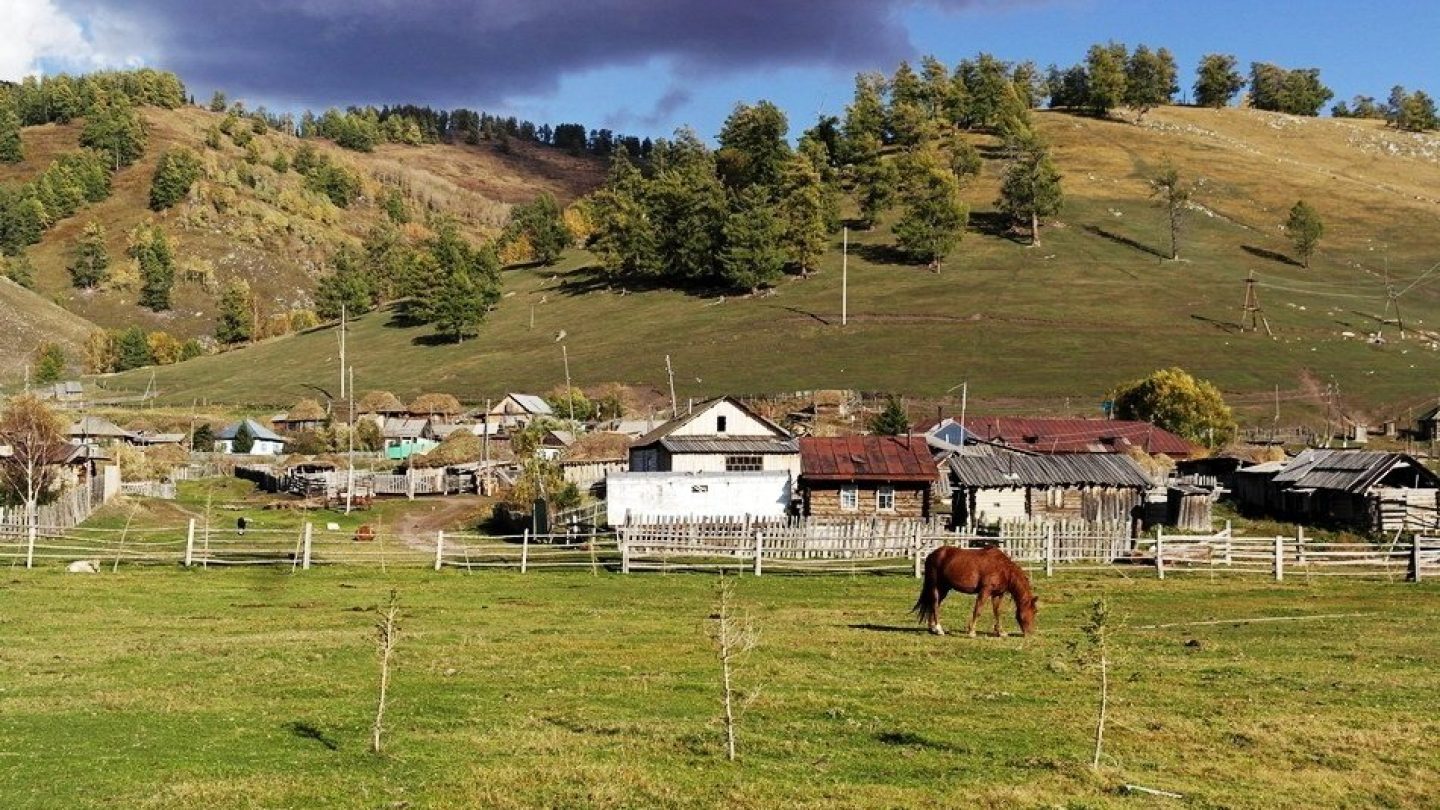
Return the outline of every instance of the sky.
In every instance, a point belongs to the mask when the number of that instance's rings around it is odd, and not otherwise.
[[[1339,101],[1361,93],[1384,99],[1392,85],[1440,91],[1440,4],[1431,0],[1388,0],[1384,4],[1338,0],[1206,0],[578,0],[0,0],[0,77],[144,65],[176,71],[201,101],[215,90],[275,110],[402,102],[485,110],[544,123],[576,122],[642,136],[667,135],[683,124],[712,137],[736,102],[770,99],[787,111],[795,133],[822,114],[843,115],[857,71],[892,71],[900,60],[931,53],[949,64],[983,50],[1009,60],[1068,65],[1080,61],[1090,44],[1110,40],[1170,48],[1180,64],[1184,95],[1200,55],[1211,52],[1233,53],[1242,64],[1268,60],[1287,67],[1318,67]]]

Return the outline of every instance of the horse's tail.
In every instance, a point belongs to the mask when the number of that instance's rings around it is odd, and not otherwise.
[[[938,590],[936,580],[937,576],[934,551],[925,560],[923,572],[922,586],[916,602],[911,611],[917,616],[919,622],[932,626],[936,621],[936,601],[930,596]]]

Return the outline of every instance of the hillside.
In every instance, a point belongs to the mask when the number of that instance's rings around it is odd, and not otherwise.
[[[1440,395],[1440,271],[1424,276],[1439,259],[1431,236],[1440,217],[1440,140],[1390,132],[1376,122],[1309,119],[1252,111],[1170,107],[1152,111],[1143,125],[1043,111],[1036,116],[1065,176],[1066,207],[1035,249],[997,230],[992,208],[1002,164],[987,158],[983,176],[966,191],[973,208],[970,233],[938,274],[896,260],[888,227],[850,234],[850,325],[840,327],[840,235],[814,277],[786,279],[772,294],[746,299],[606,288],[583,269],[589,258],[577,251],[555,269],[508,272],[507,295],[476,341],[440,346],[378,312],[355,327],[352,344],[359,387],[450,390],[473,401],[512,389],[549,389],[564,379],[557,333],[564,330],[576,383],[619,381],[665,387],[665,355],[672,355],[679,396],[838,387],[937,395],[968,379],[975,407],[1046,409],[1091,414],[1111,386],[1162,366],[1180,365],[1216,381],[1239,406],[1268,421],[1278,387],[1284,421],[1325,409],[1327,385],[1339,386],[1338,407],[1359,416],[1400,416]],[[336,375],[335,335],[324,329],[160,370],[156,379],[167,397],[271,404],[292,401],[306,384]],[[1168,244],[1163,213],[1150,200],[1146,179],[1167,156],[1185,176],[1201,179],[1178,263],[1160,259]],[[1303,196],[1326,220],[1327,234],[1310,270],[1292,263],[1280,224],[1292,202]],[[1368,343],[1386,303],[1382,278],[1387,259],[1394,277],[1416,285],[1400,298],[1409,331],[1402,342],[1393,324],[1384,328],[1385,344]],[[1238,331],[1246,274],[1253,269],[1263,282],[1258,292],[1276,337]],[[143,388],[138,373],[109,383]],[[975,136],[988,156],[995,154],[990,137]]]
[[[471,239],[491,237],[505,224],[510,204],[526,201],[548,190],[564,203],[596,186],[603,177],[604,162],[513,140],[505,151],[492,144],[379,145],[372,154],[347,151],[320,140],[303,141],[360,176],[364,190],[360,199],[344,210],[307,188],[295,171],[278,172],[269,164],[277,153],[292,159],[302,140],[271,130],[254,138],[259,160],[251,164],[242,148],[223,135],[218,149],[205,145],[206,131],[221,122],[224,116],[194,107],[171,110],[149,107],[141,109],[148,128],[148,145],[143,159],[115,174],[111,197],[55,224],[28,253],[36,269],[36,293],[103,327],[115,328],[138,324],[148,330],[162,329],[185,338],[211,333],[217,289],[233,277],[249,281],[265,316],[308,307],[316,278],[323,272],[325,259],[343,244],[359,245],[360,238],[385,216],[378,203],[389,190],[399,188],[412,221],[421,222],[428,211],[441,212],[456,219]],[[66,270],[75,240],[91,220],[104,226],[112,269],[127,264],[127,233],[147,220],[162,223],[174,249],[178,271],[173,311],[157,314],[136,305],[134,289],[74,290]],[[187,200],[159,215],[147,209],[151,180],[161,153],[174,146],[188,146],[201,156],[204,174]],[[59,153],[78,148],[81,124],[31,126],[22,131],[26,160],[14,165],[0,164],[0,184],[14,184],[34,179]]]
[[[8,279],[0,278],[0,379],[22,379],[26,365],[30,363],[37,344],[42,339],[60,344],[71,357],[80,357],[85,339],[95,327],[84,319],[15,284]]]

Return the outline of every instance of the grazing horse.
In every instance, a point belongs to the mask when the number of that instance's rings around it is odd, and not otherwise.
[[[996,636],[1004,636],[1000,621],[1000,607],[1003,597],[1008,593],[1016,603],[1016,620],[1023,634],[1030,635],[1035,631],[1036,600],[1025,572],[998,548],[970,549],[942,546],[929,554],[925,561],[923,586],[913,610],[935,635],[945,635],[939,616],[941,602],[951,590],[978,596],[967,627],[968,636],[975,637],[975,626],[987,597],[992,601]]]

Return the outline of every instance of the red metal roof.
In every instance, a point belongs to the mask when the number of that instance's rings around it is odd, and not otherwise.
[[[846,480],[932,481],[937,478],[938,468],[923,437],[850,436],[846,437],[803,437],[799,440],[801,457],[801,476],[813,480]]]
[[[1043,453],[1122,453],[1132,446],[1151,454],[1163,454],[1184,459],[1195,453],[1195,447],[1188,441],[1172,433],[1145,422],[1119,420],[1007,417],[976,417],[966,420],[965,428],[976,437],[1008,446]]]

